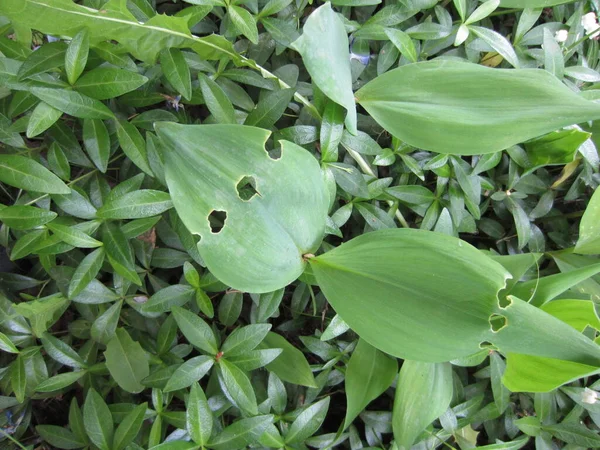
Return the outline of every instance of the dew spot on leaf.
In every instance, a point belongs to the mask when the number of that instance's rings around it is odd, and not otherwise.
[[[225,225],[227,218],[227,212],[220,210],[212,210],[208,217],[210,227],[213,234],[217,234],[221,232]]]

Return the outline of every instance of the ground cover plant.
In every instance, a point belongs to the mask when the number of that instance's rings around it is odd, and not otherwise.
[[[324,3],[295,0],[0,0],[0,449],[267,449],[600,448],[600,326],[600,204],[596,123],[600,116],[600,64],[596,2],[548,0],[402,0],[336,0]]]

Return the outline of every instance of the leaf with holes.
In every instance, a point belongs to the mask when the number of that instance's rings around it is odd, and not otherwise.
[[[258,128],[238,125],[180,125],[173,123],[157,123],[155,127],[166,148],[166,178],[175,208],[189,231],[202,236],[198,248],[209,270],[221,281],[238,290],[258,293],[274,291],[288,284],[301,275],[305,266],[304,255],[317,251],[323,237],[329,201],[318,162],[305,150],[290,142],[281,141],[282,157],[274,161],[265,150],[265,143],[271,133]]]

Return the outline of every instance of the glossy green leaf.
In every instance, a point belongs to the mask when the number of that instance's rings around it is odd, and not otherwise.
[[[228,10],[229,17],[236,29],[253,43],[258,45],[258,30],[256,25],[256,21],[250,12],[239,6],[233,5],[229,5]]]
[[[78,369],[86,367],[85,361],[66,343],[48,333],[44,333],[41,337],[41,341],[45,351],[54,360],[64,365]]]
[[[501,0],[500,6],[504,8],[523,8],[540,9],[571,2],[571,0]]]
[[[144,388],[140,381],[149,375],[149,367],[146,353],[142,348],[140,344],[132,339],[125,329],[118,328],[114,337],[108,342],[106,350],[104,354],[106,361],[106,365],[111,375],[121,388],[128,392],[135,393],[141,392]]]
[[[596,189],[589,202],[580,223],[579,230],[579,237],[575,248],[575,252],[581,254],[600,254],[600,190]]]
[[[87,373],[84,371],[79,371],[75,372],[69,372],[61,373],[45,380],[36,387],[36,391],[44,393],[47,392],[52,392],[60,390],[71,385],[84,376]]]
[[[53,42],[42,46],[37,50],[29,55],[20,67],[17,75],[20,80],[30,77],[39,73],[46,72],[61,66],[64,64],[67,47],[64,42]]]
[[[179,215],[190,232],[201,236],[198,249],[208,268],[219,280],[238,290],[249,292],[269,292],[279,289],[298,277],[304,269],[303,255],[316,251],[324,232],[328,199],[323,186],[323,179],[317,161],[309,153],[292,143],[282,140],[282,157],[276,160],[271,159],[263,147],[270,133],[254,127],[218,125],[186,126],[169,123],[159,123],[155,127],[169,151],[166,155],[166,176],[172,200]],[[241,183],[252,187],[256,193],[248,200],[243,200],[237,190]],[[208,219],[217,212],[226,218],[220,229]]]
[[[169,379],[164,389],[164,392],[170,392],[189,387],[194,383],[200,380],[214,365],[214,358],[205,355],[201,355],[189,359],[176,369],[172,376]]]
[[[53,220],[58,216],[55,212],[31,206],[20,205],[16,205],[0,209],[0,221],[15,230],[25,230],[37,227],[45,224]]]
[[[257,347],[264,339],[271,328],[271,324],[255,324],[241,327],[233,331],[221,346],[220,351],[227,357],[243,354]]]
[[[138,88],[146,83],[148,79],[140,74],[121,69],[106,67],[99,67],[86,73],[74,83],[74,88],[79,92],[91,98],[98,100],[104,100],[123,95]]]
[[[227,95],[219,85],[207,76],[201,73],[199,76],[200,85],[203,97],[207,107],[215,119],[217,123],[224,124],[236,124],[234,107]],[[164,130],[161,124],[161,128],[156,128],[162,138],[159,130]]]
[[[488,319],[497,306],[496,294],[503,286],[508,275],[503,268],[463,241],[436,233],[410,229],[379,230],[360,236],[310,261],[312,269],[323,292],[338,314],[366,341],[377,348],[398,357],[426,361],[444,361],[468,355],[477,350],[489,326]],[[468,317],[463,313],[467,303],[470,311]],[[431,282],[432,276],[437,282]]]
[[[147,407],[147,403],[141,403],[131,410],[119,424],[114,434],[112,450],[123,450],[133,441],[139,432],[142,426]]]
[[[105,253],[104,248],[100,247],[87,255],[77,267],[71,279],[68,289],[68,295],[70,299],[78,295],[96,277],[101,268],[104,261]]]
[[[174,48],[162,50],[160,54],[160,64],[164,75],[169,82],[185,99],[190,100],[192,96],[192,87],[190,70],[183,54],[180,49]]]
[[[343,22],[332,9],[329,1],[311,13],[304,26],[303,35],[292,44],[292,48],[300,53],[313,82],[326,96],[345,108],[347,112],[345,123],[349,131],[355,135],[357,131],[357,120],[350,65],[349,42]]]
[[[129,122],[123,121],[116,121],[118,140],[122,150],[132,162],[144,172],[150,176],[154,176],[152,171],[149,166],[146,149],[146,144],[143,137],[136,127]]]
[[[242,411],[253,416],[258,414],[257,402],[253,387],[247,375],[235,365],[224,359],[219,361],[219,382],[233,404]]]
[[[386,355],[370,345],[365,340],[360,339],[349,361],[346,369],[345,388],[347,399],[347,409],[343,429],[349,427],[352,422],[366,407],[372,401],[381,395],[392,383],[398,372],[398,365],[396,360]]]
[[[69,83],[72,85],[76,82],[79,77],[83,72],[87,63],[89,52],[89,34],[87,30],[83,29],[75,35],[69,44],[65,56],[65,69]]]
[[[63,89],[57,89],[42,87],[35,87],[30,90],[34,95],[44,102],[56,109],[72,116],[85,119],[110,119],[114,117],[113,113],[103,104],[99,101],[74,91]]]
[[[115,223],[105,223],[102,227],[102,240],[107,257],[112,267],[116,271],[122,276],[136,284],[141,286],[141,281],[135,269],[134,258],[133,252],[123,233]]]
[[[100,394],[93,389],[90,389],[87,394],[83,408],[83,420],[86,432],[90,440],[101,450],[111,450],[113,437],[113,419],[110,411],[108,407]]]
[[[5,334],[0,332],[0,350],[10,353],[15,353],[15,354],[19,353],[19,350],[9,338]]]
[[[53,194],[69,194],[71,191],[59,178],[39,163],[29,158],[18,155],[6,155],[0,155],[0,182],[16,187],[21,189]]]
[[[206,445],[211,435],[213,424],[213,416],[204,392],[198,383],[193,383],[188,399],[186,413],[186,428],[193,441],[202,446]]]
[[[525,69],[521,70],[493,69],[474,64],[446,60],[423,62],[407,65],[383,74],[367,84],[356,93],[357,100],[379,124],[395,136],[414,146],[437,152],[468,155],[495,152],[565,126],[594,119],[600,116],[600,106],[578,96],[546,71]],[[390,85],[402,87],[390,90]],[[465,126],[469,129],[469,133],[464,133]],[[562,111],[560,115],[554,113],[558,110]]]
[[[107,202],[98,210],[97,215],[99,218],[110,219],[135,219],[151,217],[162,213],[173,207],[169,194],[164,192],[147,189],[145,190],[139,190],[131,192]]]
[[[395,395],[392,421],[394,436],[397,443],[401,448],[410,448],[417,438],[431,422],[444,413],[448,407],[452,398],[453,391],[452,370],[449,363],[428,363],[405,360],[402,365],[400,372]]]
[[[37,432],[47,443],[57,448],[66,449],[78,449],[84,447],[86,443],[80,439],[72,432],[65,428],[53,425],[37,425],[35,428]]]
[[[319,429],[324,421],[330,404],[330,397],[327,397],[310,406],[301,412],[291,425],[285,437],[286,444],[302,443]]]
[[[70,227],[63,225],[50,223],[45,225],[61,240],[75,247],[84,248],[95,248],[103,245],[101,242],[91,237],[87,234],[74,227]]]
[[[287,382],[309,387],[316,387],[315,380],[307,360],[303,353],[298,349],[287,341],[283,336],[273,332],[269,332],[258,348],[278,348],[284,351],[273,362],[269,363],[266,367],[269,371],[273,372],[282,380]]]
[[[56,109],[44,102],[40,102],[34,109],[29,118],[26,134],[29,139],[39,135],[45,131],[58,121],[58,119],[62,116],[63,112]]]
[[[273,421],[273,416],[269,415],[261,415],[253,417],[239,420],[226,428],[214,438],[209,443],[207,447],[216,450],[233,450],[246,448],[248,444],[257,441],[265,430]]]
[[[143,304],[142,309],[147,312],[165,312],[170,310],[174,306],[182,306],[191,301],[194,297],[195,289],[190,286],[179,284],[168,286],[158,291],[149,298],[147,302]]]
[[[123,302],[119,301],[110,306],[107,310],[96,318],[91,327],[90,334],[94,341],[107,345],[115,336],[116,330],[119,322],[122,303]]]
[[[216,355],[218,351],[216,339],[212,329],[210,327],[205,321],[195,314],[178,306],[172,307],[172,312],[181,331],[186,338],[191,344],[212,355]]]
[[[81,28],[87,28],[90,34],[90,43],[93,44],[117,38],[122,45],[138,59],[151,62],[155,60],[160,50],[167,47],[190,48],[206,59],[217,59],[227,56],[239,62],[239,58],[232,46],[224,37],[216,35],[200,38],[190,34],[186,18],[157,15],[144,23],[137,21],[133,15],[120,12],[92,9],[74,3],[70,0],[4,0],[0,6],[0,15],[5,15],[14,23],[22,24],[45,34],[74,36]]]
[[[110,152],[110,138],[105,124],[100,119],[87,119],[83,121],[83,138],[84,146],[90,158],[96,167],[103,173],[105,173],[107,169]]]

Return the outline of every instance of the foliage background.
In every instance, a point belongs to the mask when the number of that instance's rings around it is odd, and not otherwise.
[[[82,22],[63,13],[74,4],[71,0],[45,0],[47,14],[8,20],[17,0],[2,0],[0,7],[0,247],[0,447],[5,448],[299,448],[435,448],[599,448],[600,410],[593,390],[600,386],[596,374],[547,393],[511,393],[500,383],[505,364],[502,354],[486,349],[470,359],[436,367],[406,364],[391,358],[358,339],[305,274],[287,288],[264,294],[248,294],[229,289],[204,268],[195,237],[184,227],[167,194],[162,149],[153,128],[154,122],[205,123],[245,123],[274,131],[268,149],[281,137],[302,146],[320,160],[332,201],[323,252],[370,231],[398,227],[422,228],[456,236],[491,254],[543,253],[537,264],[526,267],[522,279],[529,280],[592,265],[598,257],[575,254],[582,216],[600,180],[594,123],[583,123],[498,152],[470,156],[442,155],[415,148],[389,135],[359,105],[357,137],[344,130],[345,109],[328,99],[310,77],[299,53],[312,53],[336,36],[305,34],[305,50],[291,48],[317,4],[286,0],[212,1],[85,0],[80,3],[127,24],[79,32]],[[583,15],[598,8],[597,2],[573,2],[546,8],[538,2],[518,2],[336,0],[331,3],[350,38],[351,83],[355,90],[392,68],[437,57],[462,59],[491,67],[542,68],[587,99],[597,100],[596,83],[600,82],[598,44],[582,21]],[[600,300],[600,276],[595,275],[567,286],[557,299]],[[134,24],[144,24],[207,37],[192,50],[171,37]],[[415,404],[416,416],[406,416],[405,405]],[[560,29],[568,32],[565,42],[555,39]],[[490,89],[490,98],[505,95]],[[599,320],[593,310],[589,325]],[[212,227],[223,226],[215,215]],[[587,218],[597,223],[598,213]]]

